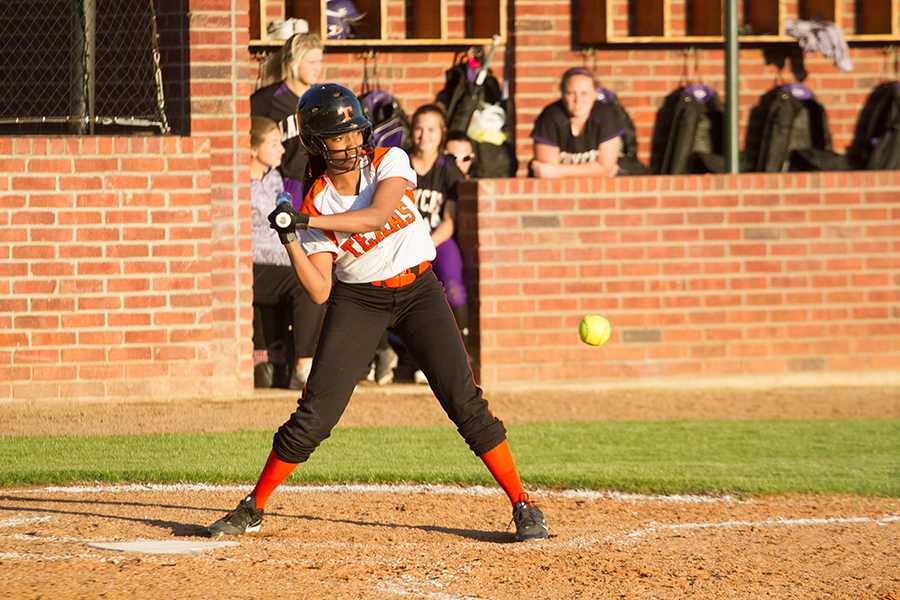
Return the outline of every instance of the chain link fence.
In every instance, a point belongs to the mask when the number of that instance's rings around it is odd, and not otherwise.
[[[39,133],[65,132],[83,134],[126,128],[149,128],[164,134],[171,132],[166,117],[154,0],[0,0],[0,131]]]

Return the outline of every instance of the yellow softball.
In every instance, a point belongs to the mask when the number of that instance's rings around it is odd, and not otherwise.
[[[579,327],[579,332],[580,338],[584,343],[595,346],[599,346],[605,343],[609,339],[611,331],[611,326],[608,320],[600,315],[585,315],[582,320]]]

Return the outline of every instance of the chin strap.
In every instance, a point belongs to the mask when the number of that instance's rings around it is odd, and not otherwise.
[[[364,158],[368,160],[372,147],[366,144],[364,144],[351,149],[345,150],[341,150],[334,152],[326,150],[323,154],[324,159],[332,173],[337,175],[353,171],[359,168],[362,159]],[[332,154],[343,153],[349,152],[351,150],[355,151],[354,161],[349,167],[343,168],[336,167],[336,162],[344,162],[342,161],[334,161],[331,157]]]

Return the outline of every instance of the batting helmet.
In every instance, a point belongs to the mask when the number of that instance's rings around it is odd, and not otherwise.
[[[329,152],[324,142],[326,138],[358,131],[362,133],[364,147],[368,144],[372,126],[356,95],[350,90],[338,84],[327,83],[314,85],[302,95],[298,104],[298,110],[300,122],[300,140],[309,154],[315,156],[323,156],[327,161]]]

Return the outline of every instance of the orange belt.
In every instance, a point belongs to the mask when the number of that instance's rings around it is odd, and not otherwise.
[[[429,261],[425,261],[402,272],[390,278],[383,280],[369,282],[374,286],[379,287],[396,288],[403,287],[410,284],[416,280],[416,278],[430,268],[431,264]]]

